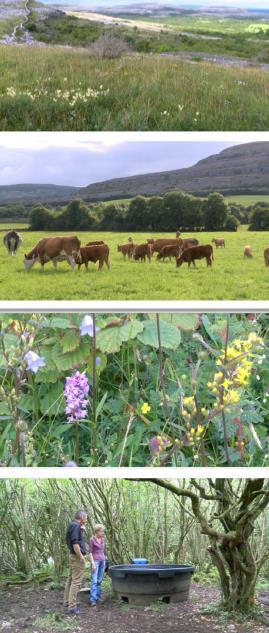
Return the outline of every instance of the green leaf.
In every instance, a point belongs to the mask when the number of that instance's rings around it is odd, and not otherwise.
[[[56,350],[52,352],[52,356],[53,360],[59,371],[66,371],[78,368],[89,363],[92,356],[92,353],[88,341],[83,341],[78,348],[74,350],[64,354],[60,353]]]
[[[34,411],[33,410],[33,399],[32,395],[28,394],[22,394],[19,401],[19,408],[24,412]]]
[[[50,322],[50,327],[55,329],[59,329],[63,330],[71,328],[73,329],[75,327],[73,323],[71,322],[70,318],[60,317],[53,317]]]
[[[100,330],[97,334],[96,340],[96,344],[98,349],[105,353],[114,353],[119,351],[122,343],[132,339],[136,338],[139,333],[143,331],[144,326],[143,322],[133,319],[128,321],[122,325],[109,328],[105,328]]]
[[[193,331],[196,327],[199,322],[199,315],[190,313],[189,314],[173,313],[160,313],[160,321],[165,321],[179,328],[184,331]],[[156,315],[155,316],[156,319]]]
[[[181,334],[179,330],[175,326],[160,320],[160,329],[161,343],[163,348],[172,349],[176,349],[179,345],[181,341]],[[137,335],[139,340],[146,345],[149,345],[157,349],[159,346],[156,321],[149,320],[144,322],[144,327],[143,332]]]
[[[47,413],[51,416],[64,412],[65,408],[65,404],[63,392],[64,386],[62,381],[58,381],[58,382],[50,387],[49,388],[46,394],[43,398],[40,398],[40,410],[43,415]]]
[[[80,338],[79,333],[73,330],[68,330],[70,331],[66,331],[62,339],[61,338],[61,343],[62,349],[64,353],[76,350],[80,343]]]

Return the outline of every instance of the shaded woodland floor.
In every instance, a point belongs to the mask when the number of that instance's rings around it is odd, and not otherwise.
[[[44,585],[37,588],[26,586],[15,586],[0,590],[0,632],[5,633],[17,633],[23,631],[27,633],[46,633],[71,631],[75,633],[142,633],[185,633],[189,631],[193,633],[264,633],[269,630],[267,625],[252,621],[243,624],[232,620],[224,621],[220,614],[210,615],[203,613],[203,609],[210,604],[216,603],[219,597],[219,592],[217,586],[199,585],[192,582],[190,601],[176,605],[168,605],[158,604],[146,607],[130,607],[114,600],[109,593],[103,593],[103,602],[97,607],[91,608],[86,604],[81,604],[82,616],[75,618],[66,617],[66,611],[62,605],[63,591],[59,589],[50,589]]]

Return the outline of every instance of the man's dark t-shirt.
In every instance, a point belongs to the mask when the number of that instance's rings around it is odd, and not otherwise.
[[[75,553],[72,545],[79,544],[81,552],[84,556],[86,553],[86,548],[83,537],[83,531],[81,528],[80,523],[76,521],[72,521],[69,525],[66,534],[66,541],[69,551],[73,554]]]

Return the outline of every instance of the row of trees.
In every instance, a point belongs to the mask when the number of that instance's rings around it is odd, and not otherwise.
[[[88,206],[82,201],[78,199],[73,200],[65,207],[57,211],[39,205],[32,209],[30,216],[30,230],[98,230],[121,231],[174,231],[178,229],[186,231],[221,230],[236,231],[240,222],[230,211],[223,196],[218,193],[212,193],[206,198],[195,197],[180,191],[168,192],[164,197],[154,196],[147,198],[140,196],[131,199],[130,204],[97,204]]]
[[[199,569],[207,573],[214,567],[219,578],[223,604],[228,611],[250,611],[254,604],[256,583],[261,570],[268,576],[269,548],[268,544],[269,528],[269,482],[263,479],[243,480],[222,479],[173,481],[157,479],[131,481],[86,479],[78,480],[11,480],[0,480],[0,561],[2,578],[19,573],[29,578],[48,571],[48,560],[54,561],[49,573],[61,575],[67,565],[67,549],[65,543],[66,526],[76,510],[82,507],[89,513],[86,540],[92,533],[94,523],[99,522],[106,524],[107,552],[111,563],[128,562],[134,556],[145,556],[152,562],[192,562]]]

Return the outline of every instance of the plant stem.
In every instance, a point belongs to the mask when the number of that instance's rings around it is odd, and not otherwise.
[[[75,433],[75,461],[77,465],[79,465],[80,453],[80,441],[79,435],[80,431],[79,426],[79,421],[78,421],[76,422],[75,423],[76,430]]]
[[[161,340],[160,325],[160,319],[159,314],[156,314],[156,318],[157,332],[159,351],[158,349],[159,357],[159,382],[163,395],[163,403],[165,415],[169,424],[170,421],[170,414],[167,402],[167,396],[165,386],[164,378],[164,374],[163,357]]]
[[[227,425],[225,413],[224,409],[223,408],[222,413],[223,430],[224,436],[224,448],[227,461],[227,462],[230,467],[231,463],[230,457],[229,455],[228,444]],[[223,378],[225,378],[225,368],[227,364],[227,352],[229,340],[230,320],[230,316],[228,313],[226,323],[225,348],[224,357],[224,363]],[[222,388],[221,399],[221,403],[223,406],[223,390]]]

